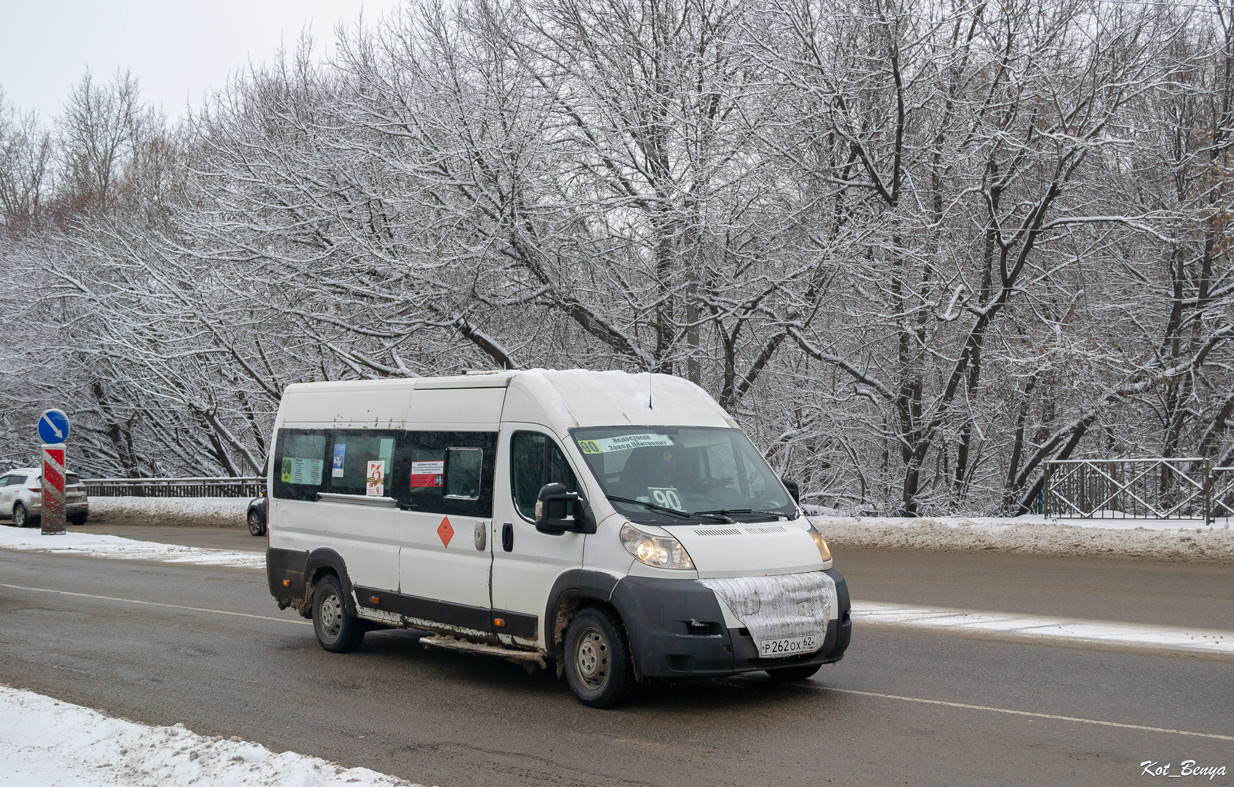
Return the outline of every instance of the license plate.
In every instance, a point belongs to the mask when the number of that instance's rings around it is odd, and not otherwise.
[[[759,644],[759,651],[760,657],[769,658],[784,657],[809,653],[816,651],[822,646],[818,636],[805,636],[805,637],[781,639],[766,641]]]

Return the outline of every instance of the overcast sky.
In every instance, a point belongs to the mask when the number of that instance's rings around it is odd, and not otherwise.
[[[366,20],[376,20],[398,4],[398,0],[193,0],[0,0],[0,88],[21,112],[36,110],[45,123],[58,114],[72,86],[78,82],[88,67],[95,77],[106,82],[118,68],[128,68],[140,84],[144,102],[161,106],[171,120],[183,114],[186,101],[197,107],[204,92],[223,87],[230,73],[274,58],[281,44],[293,51],[306,23],[320,44],[332,43],[337,21],[355,22],[362,9]]]

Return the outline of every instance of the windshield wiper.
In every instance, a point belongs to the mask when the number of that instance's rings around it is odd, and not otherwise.
[[[787,515],[781,512],[770,510],[757,510],[745,508],[747,509],[721,509],[709,511],[702,511],[692,512],[696,515],[719,515],[731,519],[731,514],[747,514],[763,516],[774,516],[778,518],[783,517],[788,518]]]
[[[655,511],[670,514],[687,520],[693,516],[709,515],[714,517],[718,515],[711,512],[701,512],[689,513],[668,507],[646,501],[611,495],[606,495],[607,499],[611,501],[643,506]],[[718,521],[728,521],[722,518]]]

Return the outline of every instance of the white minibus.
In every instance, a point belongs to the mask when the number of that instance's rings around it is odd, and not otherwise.
[[[298,384],[287,387],[276,418],[268,482],[268,582],[280,608],[292,607],[311,619],[321,647],[338,653],[358,648],[366,631],[384,626],[424,630],[424,645],[501,656],[533,668],[554,666],[583,704],[608,708],[626,701],[637,682],[715,677],[762,670],[777,680],[803,680],[842,656],[850,640],[849,595],[821,534],[804,515],[796,501],[796,484],[778,478],[733,419],[697,385],[671,375],[532,370],[444,377]]]

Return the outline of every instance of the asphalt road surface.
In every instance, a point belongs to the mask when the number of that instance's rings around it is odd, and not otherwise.
[[[576,703],[562,681],[494,659],[422,649],[414,632],[371,633],[355,654],[337,655],[321,651],[306,620],[276,608],[258,571],[0,551],[0,681],[148,724],[182,724],[201,734],[232,736],[401,776],[417,783],[443,785],[782,785],[1154,784],[1166,777],[1142,775],[1147,761],[1181,775],[1184,761],[1234,772],[1234,660],[1007,641],[855,625],[847,658],[802,684],[782,687],[755,675],[702,684],[653,687],[626,709],[596,712]],[[1232,567],[989,555],[855,551],[836,556],[858,603],[878,601],[1234,630]],[[127,536],[220,548],[261,550],[265,542],[243,530],[151,528]],[[1234,784],[1229,774],[1204,783]]]

